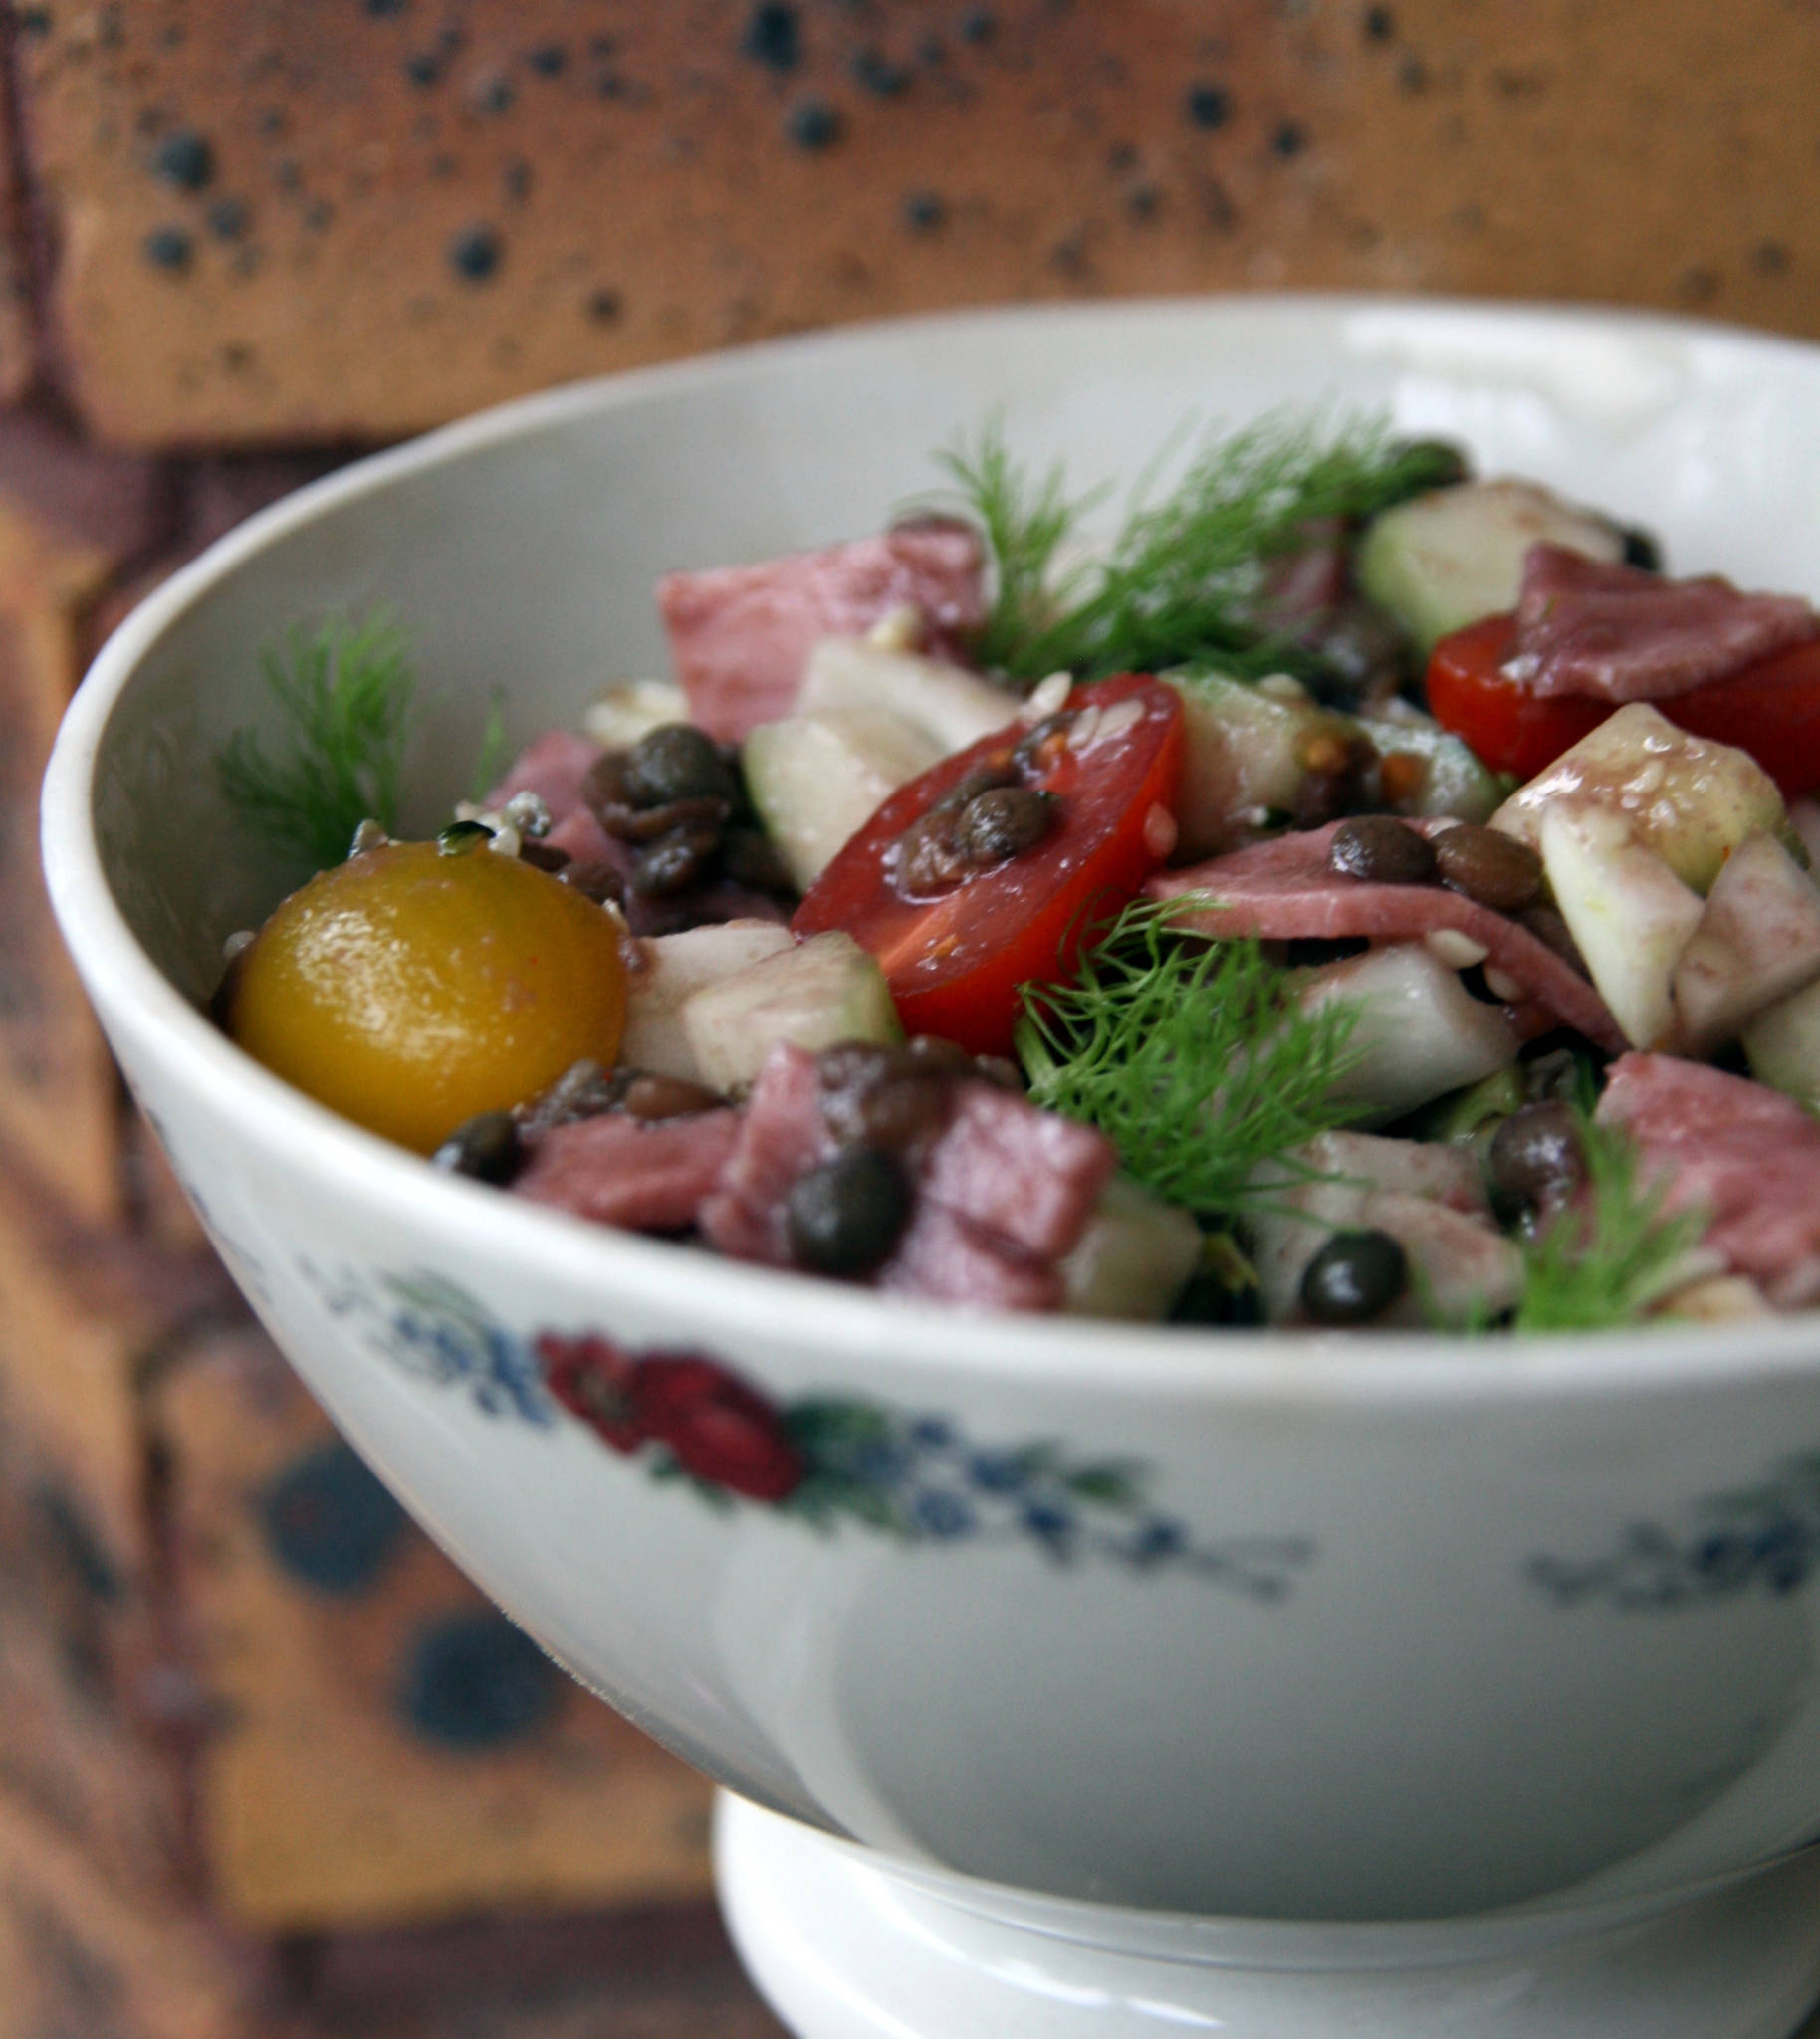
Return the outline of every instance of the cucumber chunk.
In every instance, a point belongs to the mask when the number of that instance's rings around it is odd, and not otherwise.
[[[903,1034],[885,978],[876,961],[844,932],[830,931],[777,953],[702,988],[683,1002],[679,1019],[704,1083],[729,1094],[750,1087],[773,1046],[786,1040],[812,1052],[852,1039],[894,1045]]]
[[[1199,1263],[1202,1247],[1200,1228],[1186,1212],[1164,1203],[1129,1178],[1118,1175],[1107,1186],[1080,1240],[1059,1264],[1064,1284],[1064,1309],[1071,1313],[1134,1320],[1156,1320],[1166,1315]]]
[[[1532,544],[1546,541],[1609,563],[1624,559],[1623,532],[1607,519],[1564,502],[1535,483],[1508,479],[1463,483],[1414,498],[1374,518],[1360,542],[1354,572],[1361,591],[1403,624],[1425,658],[1440,638],[1479,618],[1513,608],[1520,591],[1524,556]]]
[[[904,651],[887,649],[862,638],[832,637],[822,639],[811,652],[796,707],[799,713],[860,710],[886,713],[921,733],[944,756],[968,747],[1016,721],[1021,705],[1018,698],[957,666]]]
[[[946,753],[926,734],[900,718],[880,710],[855,708],[801,713],[754,728],[743,746],[743,769],[752,803],[799,890],[806,891],[852,834],[864,824],[888,794],[935,764]]]
[[[707,1081],[683,1028],[680,1012],[685,1001],[701,989],[794,946],[787,927],[761,920],[736,920],[645,940],[639,945],[644,967],[628,975],[628,1006],[619,1058],[628,1065],[697,1082]]]

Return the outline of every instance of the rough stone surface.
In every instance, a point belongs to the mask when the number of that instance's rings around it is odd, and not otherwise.
[[[700,1900],[708,1893],[707,1784],[537,1656],[388,1502],[263,1338],[248,1329],[223,1335],[172,1372],[156,1397],[155,1427],[170,1473],[178,1605],[210,1727],[198,1763],[200,1849],[216,1908],[228,1921],[263,1933],[368,1927],[520,1906],[546,1909]]]
[[[1011,0],[986,10],[912,0],[888,10],[697,0],[658,9],[607,0],[579,15],[569,0],[472,0],[465,7],[247,8],[221,0],[34,8],[19,41],[25,142],[54,256],[57,373],[104,435],[138,445],[388,437],[533,386],[775,333],[952,303],[1289,285],[1604,299],[1691,310],[1820,333],[1810,95],[1820,24],[1807,6],[1662,0],[1643,35],[1634,12],[1568,0],[1404,0],[1398,5]]]

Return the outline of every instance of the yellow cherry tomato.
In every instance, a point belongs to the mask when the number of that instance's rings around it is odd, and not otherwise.
[[[431,1153],[463,1120],[534,1097],[580,1057],[610,1064],[617,1052],[626,1011],[625,971],[616,920],[585,896],[525,862],[480,848],[450,855],[433,842],[384,844],[318,875],[279,906],[240,959],[228,999],[227,1031],[246,1051],[312,1097],[367,1128],[422,1153]]]

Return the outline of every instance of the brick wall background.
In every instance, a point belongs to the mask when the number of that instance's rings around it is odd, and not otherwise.
[[[52,732],[91,650],[139,593],[254,508],[355,452],[538,385],[824,323],[1006,299],[1291,286],[1622,301],[1820,336],[1819,0],[0,0],[0,2039],[671,2039],[777,2033],[735,1974],[705,1902],[704,1787],[535,1662],[395,1512],[253,1331],[128,1109],[49,921],[36,870],[34,795]]]

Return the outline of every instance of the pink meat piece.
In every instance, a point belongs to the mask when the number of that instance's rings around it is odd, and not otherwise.
[[[647,1122],[616,1111],[553,1128],[538,1138],[531,1160],[514,1184],[514,1193],[591,1221],[642,1231],[664,1233],[685,1231],[695,1224],[699,1207],[716,1186],[739,1138],[740,1114],[732,1109],[718,1109],[687,1117]]]
[[[974,528],[954,520],[927,518],[901,524],[877,536],[749,566],[669,573],[658,582],[657,599],[669,638],[675,672],[688,697],[692,718],[720,741],[741,741],[756,725],[788,715],[796,700],[809,652],[824,635],[862,635],[895,606],[912,604],[925,618],[925,652],[959,662],[964,641],[986,619],[982,546]]]
[[[1062,1282],[1055,1263],[1079,1241],[1115,1163],[1110,1145],[1096,1132],[1054,1118],[984,1081],[961,1083],[950,1122],[917,1168],[915,1213],[891,1258],[870,1278],[881,1289],[988,1307],[1051,1309],[1062,1300]],[[815,1059],[801,1049],[783,1043],[769,1055],[745,1110],[744,1124],[715,1194],[703,1201],[699,1222],[711,1243],[729,1255],[781,1266],[790,1264],[785,1207],[790,1191],[802,1175],[832,1158],[839,1145],[822,1120]]]
[[[1614,1063],[1595,1115],[1599,1123],[1624,1127],[1640,1150],[1644,1180],[1665,1179],[1667,1209],[1705,1208],[1711,1218],[1704,1245],[1724,1256],[1732,1270],[1755,1278],[1778,1307],[1800,1307],[1820,1297],[1820,1123],[1793,1099],[1750,1080],[1673,1056],[1633,1051]]]
[[[1438,885],[1393,885],[1355,879],[1333,871],[1327,860],[1332,839],[1343,821],[1310,831],[1296,832],[1152,879],[1145,891],[1154,898],[1207,894],[1211,904],[1184,918],[1186,925],[1213,936],[1253,936],[1266,940],[1320,939],[1417,940],[1444,929],[1458,930],[1487,949],[1487,963],[1523,987],[1529,999],[1597,1044],[1617,1052],[1625,1045],[1622,1033],[1596,990],[1534,933],[1506,915]],[[1420,820],[1411,824],[1432,835],[1449,823]]]
[[[1512,648],[1503,670],[1542,696],[1588,696],[1616,703],[1667,699],[1730,674],[1820,633],[1820,619],[1806,602],[1793,596],[1742,593],[1719,575],[1674,581],[1629,566],[1596,561],[1564,548],[1538,543],[1527,552]]]
[[[498,806],[516,793],[530,791],[543,799],[555,823],[560,823],[576,810],[586,813],[581,785],[602,753],[602,747],[578,733],[557,728],[538,737],[522,751],[501,780],[486,796],[486,805]]]
[[[1117,1162],[1109,1142],[1091,1127],[1034,1109],[1020,1096],[987,1082],[965,1084],[947,1129],[931,1153],[920,1187],[923,1196],[1014,1242],[1034,1257],[1053,1259],[1065,1254],[1078,1241]]]

